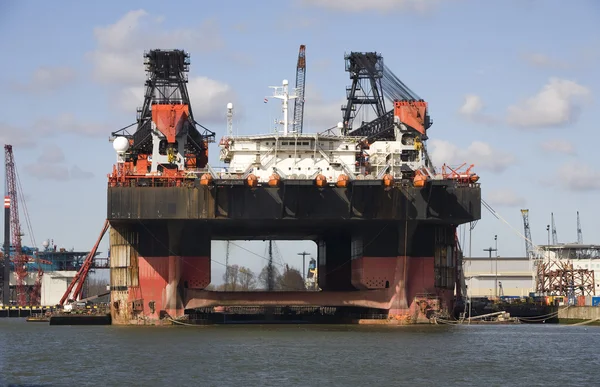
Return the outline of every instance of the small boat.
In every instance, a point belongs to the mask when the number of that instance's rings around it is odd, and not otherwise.
[[[50,321],[49,317],[43,314],[33,314],[25,319],[28,322],[48,322]]]

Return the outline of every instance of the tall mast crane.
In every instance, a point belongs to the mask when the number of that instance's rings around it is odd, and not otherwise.
[[[531,259],[533,255],[533,247],[530,228],[529,223],[528,213],[529,209],[522,209],[521,211],[523,218],[524,226],[524,230],[526,241],[525,239],[526,247],[526,254],[529,259]]]
[[[17,185],[14,157],[12,147],[12,145],[5,145],[5,157],[7,198],[9,198],[10,212],[10,224],[12,244],[14,248],[13,263],[16,276],[16,299],[19,306],[25,306],[27,303],[27,289],[25,281],[27,276],[27,269],[28,257],[22,253],[21,238],[21,231],[19,219]],[[10,250],[4,253],[9,254]]]
[[[582,228],[581,225],[579,213],[577,210],[577,236],[578,244],[583,244]]]
[[[303,125],[304,100],[305,94],[305,78],[306,68],[305,49],[305,45],[301,45],[299,49],[299,53],[298,57],[296,77],[296,95],[297,97],[294,102],[294,114],[293,129],[296,133],[300,134],[302,133]]]
[[[552,241],[553,245],[557,245],[558,243],[557,233],[555,225],[553,213],[551,213],[551,218],[552,236]]]

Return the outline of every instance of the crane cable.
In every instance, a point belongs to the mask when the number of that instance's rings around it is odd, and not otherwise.
[[[534,246],[536,246],[532,241],[522,234],[519,230],[514,227],[507,221],[497,212],[482,198],[481,201],[484,206],[490,213],[510,227],[518,236],[529,242]]]

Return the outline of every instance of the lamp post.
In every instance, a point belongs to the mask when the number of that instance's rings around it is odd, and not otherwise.
[[[496,299],[498,295],[498,255],[497,251],[498,251],[497,247],[498,247],[497,243],[498,243],[497,239],[497,235],[496,234],[494,238],[495,242],[495,250],[496,254],[495,263],[495,290],[494,292],[495,294]]]
[[[492,262],[491,260],[492,258],[492,254],[491,256],[492,252],[498,251],[497,250],[497,249],[490,247],[487,249],[482,250],[485,251],[489,253],[489,258],[490,262]]]
[[[550,242],[550,225],[547,225],[546,229],[547,231],[547,236],[548,240],[547,247],[547,258],[549,258]]]
[[[303,270],[302,272],[303,280],[306,281],[305,261],[306,254],[310,256],[310,253],[304,252],[300,252],[302,253],[298,253],[298,255],[302,255],[303,259]]]

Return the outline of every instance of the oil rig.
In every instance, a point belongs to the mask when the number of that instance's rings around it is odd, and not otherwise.
[[[112,133],[111,139],[118,158],[108,179],[107,218],[110,223],[111,312],[113,324],[125,324],[181,318],[188,310],[217,310],[224,307],[311,307],[375,311],[391,319],[412,322],[427,321],[432,315],[451,312],[459,298],[462,254],[455,233],[458,225],[481,219],[481,192],[477,174],[445,166],[438,173],[427,156],[426,143],[431,122],[427,103],[408,88],[384,65],[381,54],[356,52],[345,55],[345,64],[352,83],[347,89],[347,104],[342,107],[342,120],[336,127],[321,133],[307,133],[303,129],[304,100],[305,46],[300,47],[295,90],[290,88],[287,80],[274,87],[273,98],[281,101],[283,114],[279,130],[251,136],[233,136],[230,130],[219,142],[221,160],[228,167],[217,169],[208,164],[209,144],[215,142],[215,133],[195,121],[186,85],[190,62],[189,54],[182,50],[151,50],[144,54],[147,75],[144,105],[138,112],[134,130],[126,128]],[[212,240],[312,240],[318,244],[318,291],[281,291],[221,292],[205,290],[211,282],[211,244]],[[371,106],[377,118],[356,125],[357,111]],[[295,100],[292,119],[288,119],[288,102]],[[228,117],[232,116],[233,106],[228,105]]]

